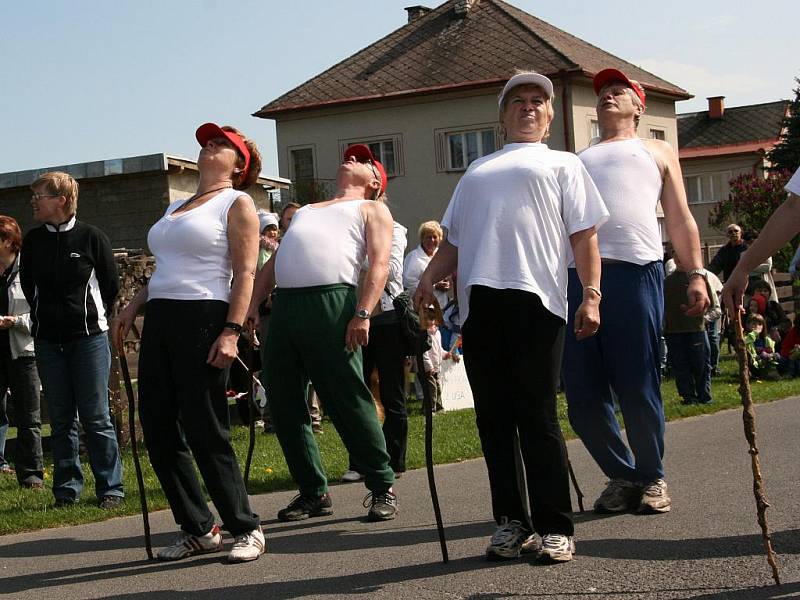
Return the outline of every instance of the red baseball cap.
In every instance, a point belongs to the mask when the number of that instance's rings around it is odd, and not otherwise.
[[[249,171],[251,155],[241,136],[229,131],[224,130],[219,126],[214,123],[209,122],[202,125],[196,130],[196,139],[203,148],[209,140],[216,138],[223,137],[229,140],[244,158],[244,165],[241,176],[241,180],[244,181]]]
[[[595,93],[599,95],[600,90],[607,84],[615,82],[622,82],[632,89],[639,99],[644,107],[646,104],[645,95],[641,86],[635,84],[623,73],[617,69],[609,68],[601,71],[596,74],[593,79],[593,86]]]
[[[346,159],[351,156],[355,157],[360,162],[366,160],[368,160],[374,164],[380,176],[381,182],[381,187],[380,192],[383,193],[386,191],[388,180],[384,167],[375,157],[367,145],[363,144],[354,144],[347,147],[344,152],[343,158]]]

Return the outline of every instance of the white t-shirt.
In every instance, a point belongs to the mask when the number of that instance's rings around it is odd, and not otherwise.
[[[406,256],[403,265],[403,286],[412,296],[417,288],[422,274],[433,257],[427,255],[421,246],[418,246]],[[449,301],[448,293],[443,290],[433,289],[434,295],[443,310]]]
[[[394,311],[393,299],[403,292],[403,256],[407,243],[406,228],[397,222],[393,222],[392,245],[388,265],[389,269],[386,286],[382,292],[379,301],[382,312]],[[365,271],[369,269],[369,260],[366,258],[361,269]]]
[[[796,195],[800,196],[800,169],[798,169],[793,175],[790,179],[785,186],[786,190]]]
[[[448,231],[448,241],[458,248],[458,299],[462,324],[466,322],[469,312],[469,294],[471,286],[480,285],[498,289],[517,289],[537,294],[547,310],[565,320],[567,315],[567,265],[573,260],[569,236],[585,229],[602,226],[609,214],[592,180],[578,157],[570,153],[551,150],[543,143],[509,143],[500,150],[474,162],[461,179],[447,208],[442,224]]]
[[[148,299],[205,300],[216,300],[229,301],[233,273],[227,233],[227,216],[230,208],[240,196],[250,197],[240,191],[228,189],[219,193],[203,204],[176,215],[171,214],[184,204],[185,200],[177,200],[169,205],[163,217],[150,228],[147,239],[148,245],[156,260],[156,270],[148,284]]]
[[[361,267],[366,257],[365,221],[361,209],[363,203],[372,200],[348,200],[321,207],[307,205],[297,210],[277,252],[275,266],[276,286],[286,288],[308,287],[341,283],[357,286]]]

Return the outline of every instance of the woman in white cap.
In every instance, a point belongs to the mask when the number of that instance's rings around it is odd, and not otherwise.
[[[269,259],[277,247],[279,242],[279,220],[277,214],[268,212],[258,212],[259,224],[259,253],[257,265],[259,271]]]
[[[593,183],[575,154],[550,150],[544,143],[554,114],[552,82],[540,73],[517,73],[506,84],[499,98],[500,119],[507,141],[503,148],[472,163],[456,188],[442,221],[448,235],[421,277],[415,298],[418,304],[432,303],[435,282],[458,269],[457,290],[462,326],[465,365],[475,401],[476,419],[489,477],[494,518],[498,526],[486,551],[489,560],[515,558],[524,550],[538,550],[541,562],[571,561],[574,544],[566,450],[557,417],[556,402],[567,313],[567,267],[573,255],[585,292],[583,303],[576,307],[575,332],[566,332],[581,338],[593,335],[599,326],[600,264],[595,231],[609,216]],[[541,546],[531,532],[519,485],[526,481],[533,530],[542,537]],[[518,467],[515,437],[518,441],[525,475]]]
[[[148,234],[148,244],[156,259],[157,269],[147,287],[143,288],[120,314],[114,326],[115,342],[119,348],[140,309],[146,309],[139,366],[140,419],[150,459],[181,531],[175,542],[157,553],[160,560],[178,560],[197,554],[223,550],[222,536],[195,473],[195,464],[227,530],[236,538],[228,558],[229,562],[255,561],[265,550],[259,517],[251,510],[237,459],[230,442],[228,403],[225,392],[225,370],[236,357],[238,340],[250,298],[257,261],[259,224],[252,198],[243,192],[257,180],[262,162],[256,144],[232,127],[207,123],[198,128],[196,137],[201,147],[198,160],[199,182],[197,193],[185,200],[173,202]]]

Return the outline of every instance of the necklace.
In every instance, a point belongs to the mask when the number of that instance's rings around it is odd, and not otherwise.
[[[198,199],[206,195],[226,189],[230,189],[232,186],[227,185],[215,189],[209,190],[200,194],[196,194],[191,197],[187,200],[177,209],[173,212],[178,212],[183,210],[193,202]]]

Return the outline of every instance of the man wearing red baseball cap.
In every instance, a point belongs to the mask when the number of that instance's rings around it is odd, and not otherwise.
[[[364,382],[362,370],[362,347],[369,343],[371,314],[386,286],[394,220],[382,200],[387,182],[385,170],[366,145],[359,144],[347,147],[337,174],[334,198],[297,209],[280,245],[257,276],[247,319],[257,325],[259,304],[274,290],[269,330],[262,352],[272,421],[291,473],[300,492],[278,515],[280,521],[294,521],[333,514],[332,504],[305,397],[310,379],[352,459],[363,473],[369,493],[365,501],[370,521],[394,519],[398,502],[392,487],[395,478],[370,390]],[[366,258],[369,266],[359,287],[359,276]]]
[[[647,103],[644,88],[617,69],[604,69],[593,78],[601,140],[579,154],[610,212],[609,221],[597,233],[602,263],[601,331],[594,337],[579,341],[567,335],[564,356],[564,381],[571,425],[610,481],[594,505],[596,512],[620,512],[633,509],[645,513],[664,513],[671,509],[662,460],[664,451],[664,417],[660,386],[660,337],[663,312],[663,251],[656,211],[659,201],[663,208],[668,236],[689,277],[687,292],[687,316],[703,314],[709,304],[706,278],[702,263],[697,226],[688,208],[677,152],[665,141],[638,138],[636,129]],[[570,269],[568,294],[570,304],[581,302],[582,288],[575,269]],[[615,415],[615,397],[622,410],[629,446],[624,443]]]

